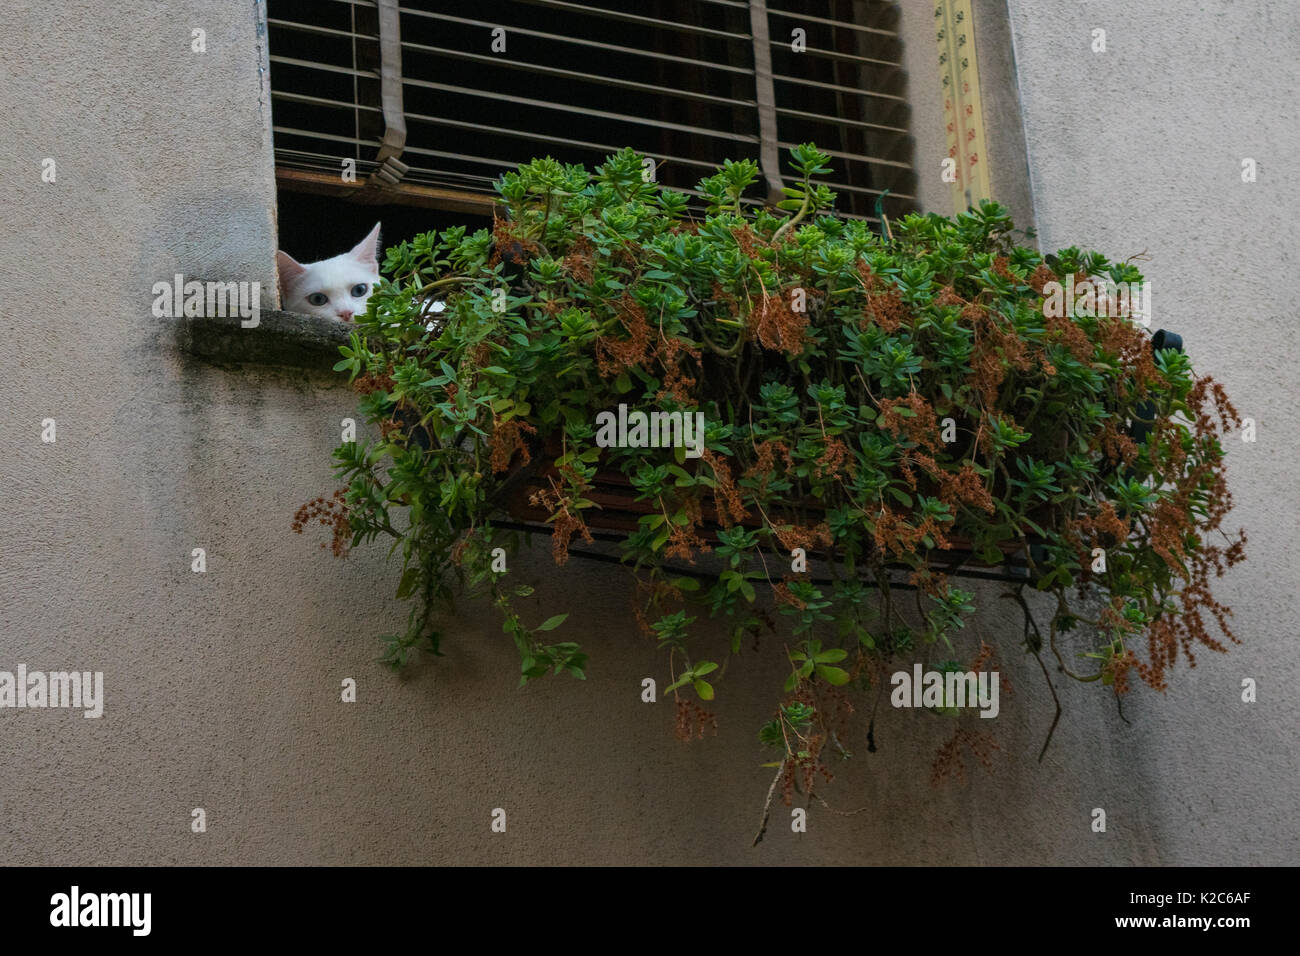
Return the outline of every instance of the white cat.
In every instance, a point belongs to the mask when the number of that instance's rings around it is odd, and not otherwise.
[[[303,265],[281,250],[277,254],[282,310],[351,322],[355,315],[365,312],[368,298],[379,278],[378,252],[380,223],[376,224],[368,235],[350,251],[332,258]]]

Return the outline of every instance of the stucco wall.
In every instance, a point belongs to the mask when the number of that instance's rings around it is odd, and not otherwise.
[[[1297,341],[1282,305],[1296,247],[1295,204],[1282,179],[1298,133],[1280,119],[1295,96],[1297,8],[1284,0],[1140,13],[1123,4],[1009,4],[1039,227],[1045,248],[1080,242],[1120,255],[1150,250],[1157,323],[1184,333],[1192,354],[1260,424],[1260,443],[1232,449],[1236,520],[1251,530],[1250,564],[1223,583],[1245,645],[1177,672],[1168,699],[1140,690],[1127,701],[1128,727],[1097,688],[1061,684],[1065,716],[1043,764],[1034,761],[1053,711],[1035,664],[1016,651],[1020,622],[981,587],[981,633],[999,646],[1016,696],[1003,700],[994,773],[975,769],[968,785],[929,786],[929,762],[951,725],[921,712],[882,713],[870,755],[859,724],[849,745],[858,753],[824,795],[836,808],[870,810],[844,818],[812,806],[808,834],[791,834],[783,807],[758,850],[748,848],[769,778],[755,735],[782,677],[776,658],[744,652],[719,685],[719,735],[683,746],[672,739],[672,706],[640,702],[640,678],[665,675],[663,660],[629,623],[627,578],[619,569],[575,563],[557,572],[543,542],[511,572],[538,586],[532,613],[572,610],[566,629],[593,655],[589,681],[548,681],[517,691],[515,653],[492,614],[471,606],[448,625],[447,657],[395,677],[375,664],[377,636],[405,620],[381,547],[338,561],[288,528],[295,507],[333,487],[328,457],[355,396],[327,378],[299,371],[215,368],[177,351],[168,321],[150,318],[150,285],[173,274],[270,282],[275,211],[254,3],[186,2],[101,13],[101,4],[16,4],[0,37],[0,59],[24,66],[1,90],[9,228],[0,231],[6,326],[15,355],[0,385],[7,507],[0,509],[0,665],[104,670],[107,704],[99,721],[60,711],[0,711],[0,858],[13,863],[1097,863],[1296,862],[1296,661],[1295,452],[1285,428],[1298,391],[1282,370]],[[1111,51],[1098,59],[1087,49],[1091,25],[1106,25]],[[916,77],[917,123],[935,121],[924,79]],[[1240,677],[1260,680],[1260,703],[1239,703]],[[1260,183],[1239,183],[1242,155],[1260,160]],[[207,29],[208,53],[190,53],[191,28]],[[359,702],[340,703],[340,680],[357,679]],[[40,182],[40,161],[57,158],[58,183]],[[1107,809],[1108,833],[1091,833],[1089,812]],[[57,419],[58,443],[40,443],[40,422]],[[489,832],[494,807],[508,810],[507,833]],[[194,547],[207,549],[207,573],[189,571]],[[208,832],[191,833],[192,808],[207,810]],[[1005,87],[984,102],[1015,102]]]
[[[1241,413],[1257,422],[1258,442],[1228,441],[1228,470],[1236,505],[1228,526],[1247,528],[1249,561],[1220,582],[1222,599],[1233,607],[1242,644],[1225,657],[1202,653],[1196,670],[1183,672],[1166,700],[1146,699],[1128,739],[1143,778],[1155,783],[1145,794],[1161,858],[1181,863],[1300,862],[1300,707],[1293,691],[1299,680],[1295,636],[1300,625],[1297,494],[1300,459],[1291,425],[1300,395],[1292,358],[1300,351],[1291,281],[1300,247],[1299,205],[1290,170],[1300,145],[1294,105],[1300,95],[1300,5],[1284,0],[1060,4],[1010,0],[1040,247],[1092,246],[1120,258],[1147,251],[1143,272],[1153,285],[1153,325],[1180,332],[1197,369],[1222,381]],[[1259,681],[1259,703],[1242,704],[1238,684],[1247,676]],[[1258,182],[1242,182],[1242,159],[1257,160]],[[1092,52],[1093,29],[1106,30],[1106,53]]]

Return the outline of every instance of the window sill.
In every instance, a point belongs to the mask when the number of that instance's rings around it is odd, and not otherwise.
[[[207,361],[223,364],[243,363],[284,366],[329,372],[340,359],[339,347],[348,344],[354,325],[335,320],[276,310],[260,310],[258,326],[251,328],[242,328],[240,317],[190,317],[177,319],[176,340],[181,350]]]

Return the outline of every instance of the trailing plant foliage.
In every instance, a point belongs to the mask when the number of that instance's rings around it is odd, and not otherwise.
[[[461,590],[490,595],[521,655],[521,683],[548,673],[584,676],[588,659],[575,642],[558,641],[565,613],[530,622],[510,602],[528,591],[492,569],[494,548],[513,554],[520,536],[507,528],[511,483],[526,468],[548,477],[531,499],[548,517],[557,565],[601,523],[590,494],[599,473],[620,472],[647,511],[620,539],[621,557],[636,577],[636,621],[666,654],[682,735],[700,733],[713,716],[690,698],[713,700],[724,654],[766,642],[790,663],[782,698],[760,738],[774,747],[783,788],[810,787],[838,740],[854,689],[876,694],[890,662],[933,659],[947,669],[987,668],[992,648],[964,632],[977,600],[948,574],[959,559],[997,567],[1014,551],[1028,567],[1010,593],[1025,610],[1025,648],[1051,651],[1063,673],[1126,690],[1132,673],[1160,690],[1181,651],[1193,665],[1196,645],[1224,650],[1230,612],[1211,597],[1211,580],[1243,557],[1244,534],[1230,540],[1220,528],[1229,506],[1220,436],[1240,423],[1224,392],[1176,350],[1153,351],[1148,331],[1099,293],[1052,318],[1044,288],[1069,276],[1140,282],[1138,268],[1070,247],[1047,257],[1015,243],[1005,210],[991,202],[954,218],[910,214],[879,236],[868,223],[834,217],[832,192],[815,182],[829,159],[809,144],[791,151],[797,181],[779,210],[756,208],[743,197],[758,175],[754,162],[729,162],[698,185],[709,207],[703,220],[688,215],[687,196],[645,180],[643,158],[626,150],[592,171],[542,158],[504,176],[496,186],[507,213],[491,230],[444,229],[388,250],[382,279],[337,368],[348,371],[378,439],[343,444],[334,452],[344,493],[306,505],[297,518],[333,526],[336,551],[391,536],[404,561],[396,596],[414,601],[407,632],[388,636],[385,661],[400,666],[417,647],[440,651],[439,611]],[[688,459],[682,448],[600,447],[596,415],[622,405],[646,411],[704,413],[702,454]],[[694,634],[704,617],[727,621],[731,647],[710,647]],[[1027,588],[1053,596],[1044,628],[1031,616]],[[964,730],[966,743],[984,758],[988,747]],[[795,549],[807,556],[807,572],[792,570]],[[1137,421],[1150,424],[1142,441],[1131,437]]]

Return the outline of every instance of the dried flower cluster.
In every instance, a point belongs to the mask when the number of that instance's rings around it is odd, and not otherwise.
[[[327,527],[332,531],[329,546],[336,557],[346,556],[351,535],[351,529],[345,499],[347,488],[335,491],[329,498],[319,497],[301,506],[295,514],[292,524],[292,530],[300,535],[308,525],[314,522]],[[322,542],[321,547],[326,548],[326,544]]]

